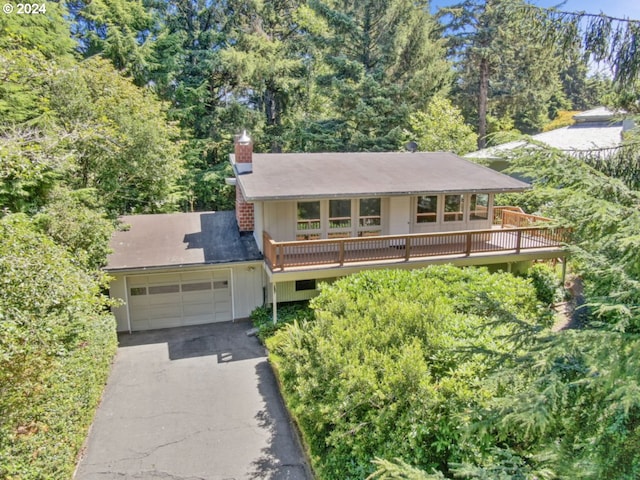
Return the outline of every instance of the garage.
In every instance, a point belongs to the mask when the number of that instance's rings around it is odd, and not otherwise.
[[[213,270],[174,274],[133,275],[126,278],[131,331],[144,330],[192,325],[233,320],[231,284],[231,269],[217,269]]]

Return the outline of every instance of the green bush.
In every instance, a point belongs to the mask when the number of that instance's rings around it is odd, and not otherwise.
[[[542,263],[535,263],[527,270],[526,277],[530,279],[535,289],[538,300],[544,305],[549,305],[561,299],[561,281],[555,269],[550,265]]]
[[[296,321],[300,322],[311,321],[314,317],[313,311],[309,306],[309,301],[294,302],[278,304],[278,320],[277,324],[273,324],[273,315],[271,306],[262,306],[258,307],[251,312],[250,317],[255,327],[258,328],[258,336],[263,342],[268,338],[275,334],[278,330]]]
[[[299,424],[309,448],[314,468],[321,479],[363,479],[375,469],[371,461],[375,458],[402,458],[423,469],[448,471],[449,463],[458,461],[474,449],[481,451],[486,438],[480,435],[473,447],[464,434],[471,409],[500,393],[504,387],[484,381],[493,369],[507,367],[517,351],[518,339],[533,335],[537,330],[538,301],[529,282],[504,273],[491,275],[486,269],[461,269],[449,266],[436,266],[424,270],[404,271],[387,270],[364,272],[340,280],[325,288],[311,303],[317,318],[308,324],[293,323],[266,341],[280,375],[287,404]]]
[[[106,310],[106,300],[100,293],[103,286],[97,282],[94,275],[80,268],[65,247],[56,244],[47,236],[39,232],[25,215],[9,215],[0,220],[0,478],[16,480],[71,478],[75,463],[103,389],[116,346],[115,321]]]

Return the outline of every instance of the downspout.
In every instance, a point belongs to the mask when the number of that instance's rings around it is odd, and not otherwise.
[[[276,283],[272,283],[272,304],[273,324],[276,325],[277,323],[277,285]]]
[[[132,333],[131,320],[130,310],[129,297],[128,276],[124,275],[125,293],[125,299],[126,315],[127,319],[128,333],[130,334]]]

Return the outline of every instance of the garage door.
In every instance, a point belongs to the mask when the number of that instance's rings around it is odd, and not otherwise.
[[[138,276],[127,277],[128,288],[129,310],[132,330],[143,330],[191,325],[232,320],[230,270],[214,270],[216,271],[175,274],[165,274]]]

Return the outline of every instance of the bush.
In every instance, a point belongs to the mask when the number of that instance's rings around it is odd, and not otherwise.
[[[375,458],[400,458],[428,471],[435,469],[447,471],[449,463],[457,461],[472,449],[482,449],[485,438],[480,435],[472,448],[463,433],[472,408],[501,393],[503,386],[485,381],[491,369],[507,367],[518,349],[518,339],[529,338],[537,329],[538,302],[530,282],[505,273],[491,274],[485,269],[461,269],[449,266],[439,266],[421,270],[385,270],[364,272],[336,281],[310,302],[316,317],[312,323],[288,325],[267,340],[271,360],[277,365],[288,406],[299,424],[310,451],[313,465],[320,479],[363,479],[375,469],[371,461]]]
[[[543,305],[547,306],[561,299],[561,282],[555,269],[550,265],[542,263],[536,263],[527,270],[526,277],[530,279],[535,289],[537,298]]]
[[[313,311],[309,306],[309,301],[295,302],[278,304],[278,323],[274,325],[273,322],[272,306],[264,306],[258,307],[251,312],[250,317],[255,327],[258,328],[258,336],[263,342],[268,338],[274,335],[281,328],[296,321],[302,322],[311,320],[315,317]]]
[[[0,223],[0,478],[27,480],[31,479],[70,478],[75,468],[75,463],[103,389],[116,346],[115,321],[106,310],[106,299],[101,296],[102,285],[95,280],[95,276],[77,266],[68,251],[37,230],[29,219],[21,215],[7,215]]]

